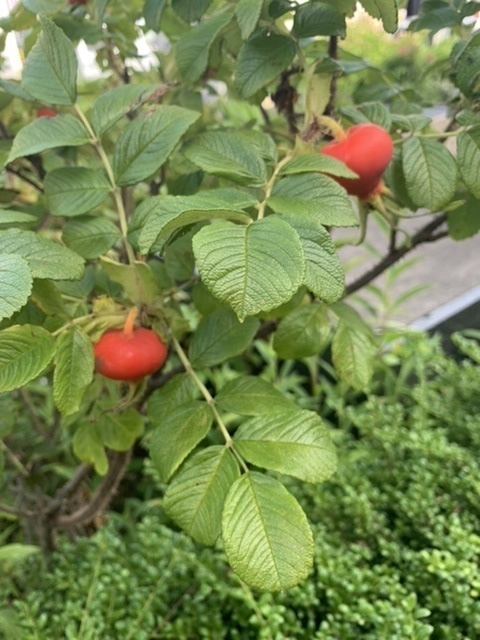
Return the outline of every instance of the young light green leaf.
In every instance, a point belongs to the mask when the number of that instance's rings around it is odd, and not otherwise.
[[[98,417],[97,423],[98,433],[103,444],[109,448],[116,451],[126,451],[130,450],[135,442],[144,433],[144,423],[141,415],[135,409],[131,408],[119,413],[104,413]]]
[[[233,189],[213,189],[190,196],[159,196],[147,199],[138,207],[131,222],[130,229],[130,235],[139,227],[138,244],[140,251],[146,254],[154,248],[159,251],[177,229],[182,227],[211,219],[222,218],[246,224],[251,223],[251,217],[241,209],[256,204],[256,199],[247,194],[243,194]]]
[[[260,17],[264,2],[264,0],[239,0],[236,4],[235,14],[240,28],[243,40],[247,40],[251,36],[257,25]]]
[[[148,401],[147,414],[150,421],[154,424],[159,424],[181,405],[185,404],[197,398],[199,394],[198,388],[190,375],[186,373],[176,375],[163,386],[153,392]]]
[[[60,28],[54,22],[44,17],[40,18],[42,30],[26,59],[22,77],[22,86],[26,91],[37,99],[48,104],[59,105],[73,105],[76,100],[76,80],[78,64],[73,45]]]
[[[181,150],[187,158],[207,173],[226,178],[243,185],[254,186],[263,186],[266,180],[266,170],[264,161],[256,148],[241,136],[234,133],[214,131],[198,135]]]
[[[457,138],[457,161],[462,179],[469,190],[477,199],[480,199],[480,126],[468,131],[464,131],[459,134]]]
[[[305,265],[302,247],[298,235],[290,225],[274,215],[254,222],[245,228],[229,222],[220,222],[203,228],[193,237],[193,248],[199,271],[204,283],[214,296],[228,303],[242,322],[247,316],[272,309],[288,301],[302,284],[305,272]]]
[[[102,267],[111,280],[121,285],[124,289],[126,294],[131,301],[136,304],[150,304],[159,292],[158,284],[152,271],[146,263],[142,262],[137,262],[133,265],[126,265],[115,262],[103,256],[101,262]]]
[[[206,545],[214,545],[221,532],[221,523],[222,513],[226,496],[230,488],[239,476],[238,464],[232,453],[224,446],[211,446],[190,456],[169,486],[165,494],[163,505],[166,513],[196,541]]]
[[[33,280],[30,271],[29,266],[25,259],[17,255],[4,255],[0,254],[0,320],[11,317],[17,311],[26,304],[30,294]]]
[[[151,435],[150,444],[150,454],[154,465],[158,472],[162,482],[166,482],[192,450],[207,434],[212,424],[213,415],[209,405],[202,401],[192,401],[178,407],[158,424],[154,424],[155,428]]]
[[[313,537],[304,512],[293,496],[275,479],[256,472],[244,473],[232,486],[226,498],[222,519],[222,532],[225,550],[230,564],[239,577],[251,587],[266,591],[279,591],[293,587],[306,577],[313,563]]]
[[[363,7],[372,17],[382,20],[384,28],[388,33],[395,33],[398,26],[398,7],[397,0],[360,0]]]
[[[79,425],[75,432],[72,443],[74,453],[81,461],[92,465],[97,473],[102,476],[106,474],[108,470],[108,461],[103,443],[100,437],[98,428],[96,424],[87,422]]]
[[[72,116],[68,115],[59,115],[54,118],[42,118],[35,120],[21,129],[15,137],[7,162],[9,163],[18,158],[39,153],[48,149],[64,146],[79,146],[85,144],[89,141],[88,133],[80,122]]]
[[[234,413],[245,416],[253,416],[268,415],[275,412],[286,411],[291,411],[295,409],[295,404],[286,397],[270,383],[258,377],[242,375],[226,383],[220,390],[215,397],[215,401],[218,406],[225,411]]]
[[[104,254],[115,244],[120,237],[120,232],[118,228],[114,223],[107,219],[102,217],[86,216],[80,216],[68,222],[63,228],[62,238],[65,244],[71,249],[86,259],[95,259]]]
[[[194,368],[212,367],[234,356],[241,354],[251,343],[260,325],[259,319],[253,318],[248,318],[241,324],[234,313],[228,309],[219,309],[201,320],[193,336],[189,346],[189,358]]]
[[[51,362],[54,356],[55,346],[54,341],[50,333],[41,327],[34,325],[15,325],[0,332],[0,394],[23,386],[40,375]]]
[[[439,141],[411,136],[404,144],[402,150],[402,162],[408,194],[418,208],[424,207],[432,211],[438,211],[451,200],[454,195],[457,181],[457,169],[455,160],[450,152]]]
[[[99,96],[93,105],[91,115],[91,124],[96,134],[101,136],[109,129],[123,116],[134,108],[141,105],[147,96],[160,87],[152,84],[129,84],[114,88]]]
[[[344,163],[336,159],[317,153],[313,153],[296,156],[281,168],[279,175],[287,175],[301,173],[305,173],[320,172],[335,176],[350,178],[356,178],[359,176],[347,167]]]
[[[74,414],[78,411],[85,392],[93,379],[94,363],[94,357],[92,343],[86,334],[79,327],[72,326],[60,334],[56,342],[56,348],[54,362],[55,366],[53,382],[53,391],[55,404],[64,417]]]
[[[145,20],[145,25],[147,29],[157,32],[160,30],[160,22],[162,14],[166,4],[166,0],[145,0],[142,12],[142,14]]]
[[[327,3],[319,2],[298,6],[295,12],[295,18],[292,33],[297,38],[308,38],[318,36],[337,36],[344,37],[346,31],[345,18],[344,14]]]
[[[234,436],[235,448],[245,460],[257,466],[295,477],[306,482],[319,483],[328,479],[336,471],[336,454],[327,429],[318,414],[310,411],[294,410],[295,411],[283,411],[253,418],[239,426]]]
[[[282,358],[289,358],[293,359],[317,355],[322,351],[328,339],[330,332],[330,324],[325,306],[318,304],[310,304],[298,307],[282,319],[274,335],[273,346],[278,355]]]
[[[228,24],[232,20],[233,14],[229,12],[218,14],[209,19],[202,22],[193,29],[186,32],[177,43],[175,49],[175,55],[179,71],[185,80],[189,82],[194,82],[202,76],[207,68],[209,57],[210,48],[218,35]]]
[[[127,186],[134,185],[154,174],[168,158],[182,137],[193,123],[198,119],[199,113],[175,106],[158,106],[153,114],[137,118],[125,128],[117,141],[113,158],[113,167],[116,183],[120,186]]]
[[[84,269],[84,260],[71,250],[44,238],[32,231],[26,231],[18,229],[10,229],[8,230],[0,230],[0,251],[4,254],[21,256],[27,261],[33,278],[47,278],[55,280],[81,279]]]
[[[330,235],[322,225],[312,217],[288,215],[281,216],[296,230],[302,243],[306,264],[306,269],[304,283],[307,288],[318,298],[329,304],[335,302],[341,298],[344,293],[345,275],[336,250]]]
[[[62,167],[49,172],[46,177],[44,185],[47,204],[52,215],[70,217],[83,214],[90,211],[103,203],[107,197],[112,187],[106,175],[101,171],[80,167]]]
[[[245,98],[250,98],[258,91],[277,78],[280,73],[290,65],[296,53],[295,40],[283,35],[268,34],[263,31],[246,41],[240,50],[236,64],[235,83],[240,94]]]
[[[268,201],[268,205],[277,213],[291,214],[295,216],[310,217],[319,223],[324,225],[341,227],[358,225],[358,217],[345,190],[332,179],[327,176],[317,173],[307,173],[296,175],[290,175],[277,182]]]

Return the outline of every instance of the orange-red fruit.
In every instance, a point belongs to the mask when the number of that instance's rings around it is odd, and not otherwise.
[[[152,330],[141,327],[135,327],[129,336],[122,330],[110,330],[103,334],[99,341],[94,345],[95,361],[95,370],[107,378],[125,381],[136,381],[155,372],[164,364],[168,354],[167,346],[161,340],[157,334]]]
[[[42,108],[37,109],[36,114],[37,118],[44,117],[53,118],[57,116],[56,112],[49,108],[44,107]]]
[[[389,133],[380,126],[368,123],[363,123],[354,126],[347,130],[345,139],[338,141],[334,140],[321,149],[320,153],[342,161],[360,177],[354,179],[350,179],[333,176],[335,180],[345,188],[349,194],[356,196],[363,200],[367,199],[379,189],[382,176],[391,160],[393,153],[393,144]]]

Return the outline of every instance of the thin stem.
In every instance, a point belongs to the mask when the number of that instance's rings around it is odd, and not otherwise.
[[[30,474],[26,468],[20,460],[9,448],[4,442],[0,440],[0,445],[9,458],[13,464],[22,475],[27,478]]]
[[[172,340],[175,349],[186,371],[192,378],[211,409],[220,430],[226,442],[226,446],[231,449],[245,473],[249,472],[248,468],[242,458],[238,453],[233,445],[233,441],[216,407],[214,399],[206,387],[197,375],[179,342],[172,336]]]
[[[232,439],[216,407],[214,399],[204,384],[197,375],[190,362],[186,354],[177,339],[172,336],[173,344],[178,356],[186,371],[192,378],[208,404],[211,408],[222,434],[228,446],[231,447],[233,443]]]
[[[265,191],[265,196],[262,202],[258,207],[258,211],[257,220],[263,219],[265,212],[267,202],[271,194],[277,178],[280,171],[288,162],[292,157],[292,152],[289,152],[276,166],[272,175],[266,186]]]
[[[100,141],[83,112],[78,105],[75,105],[75,111],[85,127],[90,137],[92,145],[95,147],[105,169],[110,182],[117,210],[123,241],[129,262],[131,265],[135,264],[135,255],[133,249],[127,239],[128,229],[128,225],[127,216],[120,188],[116,184],[112,167],[107,155]]]
[[[15,516],[25,518],[30,518],[34,516],[34,512],[27,510],[18,509],[10,506],[0,502],[0,511]]]
[[[43,192],[43,187],[38,184],[32,179],[25,175],[19,170],[15,169],[11,166],[7,166],[6,171],[11,174],[16,176],[33,187],[40,192]]]

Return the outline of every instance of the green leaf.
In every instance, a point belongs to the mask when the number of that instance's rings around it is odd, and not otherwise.
[[[145,254],[154,249],[160,251],[175,231],[185,226],[211,219],[224,218],[246,224],[251,223],[251,217],[241,209],[256,204],[256,199],[233,189],[213,189],[190,196],[159,196],[147,199],[137,208],[130,226],[130,235],[139,227],[138,246],[140,251]]]
[[[373,374],[373,368],[376,351],[371,335],[345,322],[340,321],[334,334],[332,342],[332,360],[335,368],[340,378],[355,389],[362,391],[367,388]]]
[[[32,291],[30,298],[34,304],[47,315],[54,315],[64,317],[66,317],[65,305],[62,297],[58,289],[52,281],[46,280],[36,279],[33,284]]]
[[[22,3],[25,8],[33,13],[38,14],[51,14],[56,13],[62,10],[65,6],[65,0],[22,0]]]
[[[465,202],[459,207],[452,211],[447,213],[447,218],[448,232],[451,238],[458,241],[473,237],[480,229],[480,200],[467,193],[464,197]]]
[[[455,160],[450,152],[439,141],[412,136],[404,143],[402,151],[402,162],[408,194],[418,208],[424,207],[432,211],[438,211],[454,197],[457,180],[457,169]]]
[[[243,44],[238,56],[236,66],[235,81],[237,89],[244,98],[250,98],[258,91],[274,80],[288,67],[295,57],[296,49],[294,40],[284,35],[269,35],[263,31],[259,34],[256,34]]]
[[[326,309],[323,305],[315,304],[311,304],[298,307],[282,319],[274,335],[273,346],[278,355],[285,359],[295,359],[317,355],[323,350],[330,333],[330,325]]]
[[[385,31],[393,34],[397,30],[398,24],[398,6],[396,0],[360,0],[362,7],[373,17],[382,20]]]
[[[121,236],[119,229],[115,224],[106,218],[90,216],[80,216],[68,222],[63,228],[62,238],[65,244],[71,249],[86,259],[94,259],[106,253],[117,241]]]
[[[307,217],[290,215],[281,215],[297,232],[302,244],[306,265],[306,269],[304,281],[305,286],[318,298],[329,304],[337,301],[344,295],[344,289],[345,275],[334,244],[330,235],[322,225],[311,216]]]
[[[260,154],[254,146],[245,140],[242,136],[228,132],[208,132],[197,136],[182,149],[183,154],[191,161],[207,173],[226,178],[243,185],[254,186],[263,186],[266,180],[266,171],[265,164]]]
[[[229,12],[219,14],[201,23],[194,28],[186,32],[177,43],[175,49],[175,55],[178,68],[183,78],[189,82],[195,82],[203,75],[207,68],[208,64],[210,49],[214,41],[218,35],[228,24],[232,20],[233,14]]]
[[[148,400],[147,415],[150,421],[154,424],[159,424],[181,405],[185,404],[197,398],[199,393],[196,385],[192,378],[189,374],[185,373],[175,376],[162,387],[154,391]]]
[[[27,156],[42,152],[48,149],[65,146],[79,146],[85,144],[89,141],[88,133],[80,122],[72,116],[68,115],[60,115],[53,118],[42,118],[35,120],[20,130],[14,140],[7,162],[9,163],[18,158]]]
[[[189,348],[189,358],[193,367],[198,368],[212,367],[232,357],[243,353],[252,341],[260,325],[259,319],[248,318],[241,324],[235,314],[228,309],[219,309],[201,320],[191,340]]]
[[[221,532],[221,521],[224,502],[229,489],[239,476],[238,464],[232,453],[224,446],[212,446],[197,453],[190,457],[169,486],[165,494],[163,505],[166,513],[196,541],[206,545],[214,545]]]
[[[54,361],[55,365],[53,384],[53,391],[55,403],[63,416],[70,416],[79,410],[84,393],[93,379],[94,361],[93,346],[87,335],[77,327],[73,326],[60,334],[56,342],[56,348]]]
[[[193,248],[199,271],[204,283],[214,296],[228,303],[236,313],[240,320],[244,320],[247,316],[272,309],[288,301],[302,284],[305,272],[305,266],[302,247],[298,235],[289,224],[275,217],[271,216],[254,222],[245,228],[229,222],[219,222],[201,229],[193,238]]]
[[[264,0],[239,0],[236,4],[235,14],[240,28],[243,40],[247,40],[251,36],[257,25],[263,8]]]
[[[35,101],[34,97],[29,94],[19,83],[6,79],[2,79],[0,82],[0,87],[7,93],[14,97],[16,97],[29,102],[33,102]]]
[[[326,3],[320,2],[298,6],[295,12],[295,18],[292,33],[297,38],[308,38],[318,36],[337,36],[344,37],[346,31],[345,18],[344,14]]]
[[[212,0],[172,0],[172,7],[175,12],[180,17],[186,22],[190,23],[198,21],[203,15],[210,4]]]
[[[114,88],[103,94],[97,98],[93,105],[91,115],[91,124],[96,134],[101,136],[109,129],[123,116],[142,104],[148,96],[152,94],[158,86],[151,84],[142,84],[134,85],[130,84]]]
[[[232,486],[226,498],[222,521],[222,530],[225,551],[229,562],[237,575],[251,587],[266,591],[278,591],[291,588],[306,578],[313,563],[313,537],[305,515],[295,498],[276,479],[254,472],[242,475]]]
[[[126,265],[115,262],[102,256],[101,263],[102,267],[112,281],[121,285],[129,299],[135,304],[151,304],[159,292],[158,284],[152,271],[146,263],[142,262],[137,262],[133,265]]]
[[[99,433],[97,425],[88,422],[80,425],[76,430],[72,441],[74,454],[83,462],[93,465],[96,472],[100,475],[105,475],[108,470],[108,461],[104,446]]]
[[[369,103],[365,103],[357,107],[349,106],[340,109],[340,112],[351,121],[356,124],[367,122],[371,122],[380,126],[389,131],[392,124],[392,116],[388,108],[383,103],[377,102],[371,102]]]
[[[234,436],[235,448],[245,460],[257,466],[295,477],[306,482],[319,483],[328,479],[336,471],[336,454],[327,429],[319,416],[314,412],[297,410],[288,412],[283,411],[253,418],[239,426]]]
[[[215,401],[218,406],[225,411],[234,413],[245,416],[251,416],[270,415],[271,413],[283,411],[291,411],[295,408],[295,404],[287,398],[270,383],[260,378],[252,376],[239,376],[225,384],[220,390],[215,397]]]
[[[32,288],[33,281],[28,264],[25,259],[17,255],[4,255],[0,254],[0,320],[11,317],[17,311],[26,304]]]
[[[71,168],[63,167],[49,172],[46,177],[44,187],[48,206],[52,215],[70,217],[83,214],[90,211],[103,203],[107,197],[112,187],[106,175],[101,171],[80,167]]]
[[[37,99],[48,104],[59,105],[73,105],[76,100],[76,92],[77,60],[72,42],[67,37],[60,28],[47,18],[41,17],[40,21],[42,30],[26,59],[22,77],[22,86],[26,91]]]
[[[268,201],[268,205],[277,213],[309,218],[323,225],[341,227],[358,225],[358,217],[345,190],[332,179],[326,176],[316,173],[308,173],[288,176],[277,182]]]
[[[142,14],[145,20],[145,25],[148,30],[152,30],[158,33],[160,26],[160,22],[162,15],[164,9],[166,5],[166,0],[145,0],[142,12]]]
[[[33,278],[46,278],[56,280],[80,279],[84,270],[84,262],[82,258],[68,248],[63,247],[57,243],[46,239],[34,232],[17,229],[0,230],[0,251],[4,254],[21,256],[27,261]]]
[[[40,553],[41,549],[37,546],[18,543],[11,543],[9,544],[5,544],[0,547],[0,562],[2,566],[2,572],[7,570],[7,566],[23,562],[24,560],[32,555]],[[3,607],[2,612],[3,614]]]
[[[37,217],[26,213],[9,209],[0,209],[0,226],[1,228],[19,224],[22,224],[34,222],[38,220]]]
[[[344,163],[336,159],[317,153],[313,153],[296,156],[282,167],[279,173],[280,176],[293,174],[318,172],[325,173],[330,175],[348,178],[356,178],[359,176],[347,167]]]
[[[112,412],[104,413],[98,417],[97,424],[99,436],[103,444],[109,448],[116,451],[126,451],[130,450],[135,442],[144,433],[144,423],[141,415],[134,409],[130,408],[117,414]]]
[[[0,332],[0,394],[23,386],[40,375],[51,362],[53,358],[55,349],[54,341],[50,333],[41,327],[33,325],[15,325]]]
[[[182,137],[193,123],[198,119],[199,114],[195,112],[175,106],[158,106],[153,114],[137,118],[125,128],[117,141],[113,158],[113,167],[116,183],[120,186],[127,186],[134,185],[153,175],[168,158]]]
[[[213,416],[209,405],[202,401],[193,401],[178,407],[173,411],[158,424],[152,433],[150,441],[150,454],[154,465],[158,472],[162,482],[166,482],[193,449],[207,434],[212,424]]]
[[[459,134],[457,138],[457,161],[462,179],[469,190],[477,199],[480,199],[480,126],[468,131],[464,131]]]

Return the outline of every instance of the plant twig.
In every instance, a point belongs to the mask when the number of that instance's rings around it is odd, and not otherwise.
[[[90,502],[71,514],[61,515],[55,520],[54,525],[57,528],[69,528],[89,523],[98,515],[108,507],[122,479],[126,472],[132,454],[131,450],[124,452],[115,452],[111,454],[109,462],[109,469],[103,481],[93,495]]]
[[[357,291],[370,283],[418,245],[429,242],[433,242],[448,235],[443,231],[439,231],[436,235],[434,232],[446,222],[446,213],[434,217],[435,219],[423,227],[413,235],[409,242],[406,242],[399,247],[389,251],[376,265],[346,287],[345,294],[347,296]]]
[[[331,79],[329,100],[324,110],[324,114],[330,116],[334,113],[335,109],[336,102],[337,86],[337,79],[338,75],[337,72],[334,72]],[[331,60],[338,60],[338,36],[331,36],[329,39],[328,54]]]

